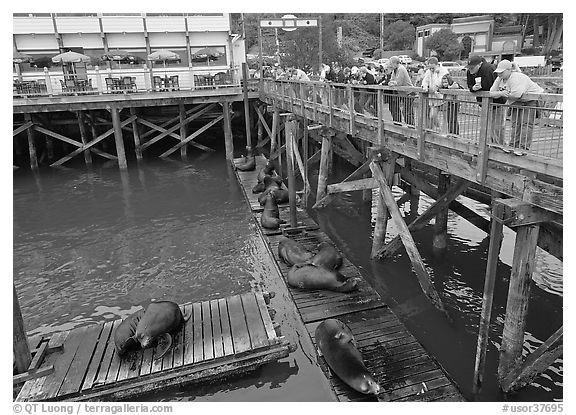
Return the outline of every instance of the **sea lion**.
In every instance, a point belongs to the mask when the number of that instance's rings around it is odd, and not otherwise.
[[[282,178],[275,172],[273,172],[273,174],[263,176],[262,180],[258,180],[257,184],[252,188],[252,193],[256,194],[265,191],[267,187],[266,183],[271,184],[271,180],[275,182],[280,186],[281,186],[282,182]],[[268,179],[265,178],[268,177]]]
[[[357,289],[358,278],[347,278],[337,271],[320,266],[308,263],[302,264],[296,264],[292,266],[287,275],[288,284],[292,287],[306,289],[322,289],[340,292],[349,292]]]
[[[172,334],[179,330],[184,322],[190,318],[189,315],[185,317],[176,303],[169,301],[158,301],[150,303],[144,312],[137,325],[134,337],[140,344],[142,348],[146,348],[154,346],[160,340],[166,344],[157,355],[156,359],[160,358],[168,351],[172,344]]]
[[[259,172],[257,176],[258,183],[259,182],[263,182],[265,174],[266,175],[268,175],[273,176],[273,173],[276,174],[274,165],[273,164],[269,159],[266,164]]]
[[[260,205],[264,205],[265,201],[265,198],[269,195],[273,196],[277,203],[287,203],[289,200],[289,193],[287,189],[269,187],[260,195],[258,199],[260,203]]]
[[[306,249],[299,243],[291,239],[287,238],[283,238],[280,242],[278,248],[278,254],[283,261],[290,266],[297,264],[305,263],[314,257],[314,254]]]
[[[273,196],[268,195],[265,200],[264,210],[261,217],[261,223],[264,228],[271,229],[278,229],[280,224],[286,221],[279,219],[279,210],[276,202]]]
[[[332,371],[343,381],[355,390],[364,394],[372,394],[377,395],[382,389],[364,364],[361,353],[357,350],[357,344],[349,327],[338,319],[327,319],[318,326],[315,331],[315,338],[318,348]]]
[[[113,335],[115,348],[118,355],[122,356],[131,350],[135,350],[141,347],[135,336],[136,328],[145,310],[141,309],[125,318],[115,330]]]
[[[235,169],[242,171],[250,171],[255,170],[256,164],[255,158],[256,157],[253,156],[249,157],[244,157],[243,161],[235,165]]]
[[[320,266],[323,266],[329,269],[337,269],[341,267],[342,263],[342,257],[335,247],[330,244],[326,242],[322,242],[318,245],[319,251],[311,260],[310,263]]]

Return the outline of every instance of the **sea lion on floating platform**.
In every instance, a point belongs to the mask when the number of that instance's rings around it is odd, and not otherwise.
[[[115,348],[118,355],[121,356],[125,355],[128,351],[139,349],[140,345],[135,336],[136,328],[145,310],[141,309],[127,317],[118,325],[114,332],[113,336]]]
[[[278,229],[280,224],[286,221],[279,219],[279,210],[276,201],[272,195],[268,195],[265,200],[264,211],[262,212],[261,221],[262,226],[267,229]]]
[[[264,180],[264,176],[267,175],[271,176],[278,175],[276,174],[274,165],[269,159],[266,164],[259,172],[257,176],[257,181],[259,182],[263,182]]]
[[[275,199],[277,203],[287,203],[289,200],[289,193],[287,189],[268,187],[258,198],[260,205],[264,205],[266,196],[271,195]]]
[[[319,251],[311,260],[310,263],[320,266],[323,266],[329,269],[337,269],[341,267],[342,263],[342,257],[335,247],[330,244],[326,242],[322,242],[318,245]]]
[[[321,290],[321,289],[339,292],[350,292],[357,289],[358,282],[358,278],[347,278],[337,271],[329,269],[309,263],[297,264],[292,266],[287,275],[288,284],[294,288]]]
[[[256,164],[255,157],[253,156],[249,156],[251,157],[244,157],[242,161],[235,165],[235,169],[242,171],[250,171],[255,170]]]
[[[281,185],[282,181],[281,177],[274,172],[274,174],[272,175],[265,175],[262,181],[258,181],[258,182],[252,189],[252,193],[256,194],[265,191],[267,187],[266,182],[270,183],[270,179],[276,182],[279,186]]]
[[[291,266],[307,262],[313,258],[314,254],[306,249],[299,243],[291,239],[287,238],[283,238],[280,242],[278,246],[278,255],[287,265]]]
[[[317,346],[328,365],[335,374],[344,382],[355,390],[364,394],[372,394],[377,395],[382,389],[371,373],[367,369],[363,361],[361,353],[357,350],[357,344],[349,327],[338,319],[327,319],[318,326],[315,331],[315,338]]]
[[[169,301],[157,301],[149,304],[138,322],[134,336],[142,348],[146,348],[154,346],[160,340],[165,344],[154,359],[159,359],[168,351],[172,344],[172,334],[180,330],[182,325],[190,318],[190,315],[184,316],[176,303]]]

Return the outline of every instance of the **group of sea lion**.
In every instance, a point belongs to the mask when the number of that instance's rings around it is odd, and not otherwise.
[[[260,170],[257,177],[258,183],[252,188],[252,193],[262,193],[258,198],[259,203],[265,207],[261,217],[261,223],[264,228],[269,229],[278,229],[280,224],[286,222],[279,218],[279,214],[278,203],[283,203],[288,202],[289,198],[288,190],[282,187],[282,179],[276,172],[273,164],[269,160],[266,165]]]
[[[349,292],[357,289],[359,280],[356,278],[347,278],[338,271],[342,264],[342,258],[338,251],[333,246],[326,242],[321,242],[318,246],[318,252],[315,254],[309,251],[296,241],[288,238],[283,238],[280,242],[278,248],[278,255],[287,265],[291,266],[287,276],[288,284],[293,287],[304,289],[323,289],[341,292]]]
[[[126,355],[129,351],[154,347],[158,344],[161,345],[161,349],[156,353],[155,359],[161,358],[170,348],[172,344],[172,335],[179,331],[185,322],[189,320],[190,315],[184,315],[176,303],[169,301],[151,302],[145,309],[141,309],[125,318],[116,329],[113,335],[116,351],[121,357]]]

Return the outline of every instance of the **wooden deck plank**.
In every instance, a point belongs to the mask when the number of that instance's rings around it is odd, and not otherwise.
[[[218,303],[218,300],[210,300],[210,310],[212,318],[213,339],[214,357],[217,358],[224,356],[224,348],[222,336],[222,331],[220,319],[220,315]]]
[[[70,365],[69,369],[64,378],[61,386],[57,394],[60,396],[66,395],[72,393],[78,392],[84,379],[91,360],[98,343],[98,339],[104,326],[102,325],[94,325],[87,328],[80,345]]]
[[[71,363],[84,336],[89,327],[80,327],[82,328],[70,332],[64,343],[62,352],[57,352],[58,356],[54,363],[54,372],[46,377],[46,381],[42,390],[37,396],[38,400],[55,397],[69,369]]]
[[[104,354],[108,341],[111,337],[110,336],[114,322],[113,320],[105,322],[99,337],[97,345],[89,365],[85,378],[81,387],[81,390],[85,390],[91,388],[93,384]]]
[[[248,292],[241,295],[241,300],[245,313],[248,330],[252,346],[252,349],[255,349],[268,346],[267,334],[256,301],[256,299],[253,292]]]
[[[119,372],[122,359],[120,357],[117,353],[116,350],[114,350],[111,357],[110,364],[107,375],[106,376],[105,384],[110,384],[116,382],[117,377]]]
[[[274,328],[271,317],[261,293],[257,292],[255,295],[256,300],[260,313],[265,328],[269,343],[273,343],[278,341]]]
[[[182,326],[180,330],[175,333],[173,341],[173,367],[178,367],[182,366],[183,362],[184,348],[184,342],[186,326],[186,321]],[[183,309],[185,313],[185,308],[183,308]]]
[[[203,301],[201,304],[202,309],[203,331],[203,338],[204,360],[214,359],[213,333],[212,328],[212,321],[210,305],[209,301]]]
[[[167,370],[172,369],[173,365],[174,349],[175,347],[176,333],[172,334],[171,335],[172,339],[172,343],[171,347],[167,350],[161,360],[162,360],[162,370]]]
[[[241,300],[239,294],[231,297],[227,298],[227,302],[229,313],[233,343],[234,345],[235,354],[246,352],[251,348],[250,340],[242,306]]]
[[[194,347],[193,345],[194,353],[194,363],[204,360],[203,339],[202,309],[200,303],[193,303],[194,333]]]
[[[226,299],[219,299],[218,304],[222,334],[223,350],[225,356],[232,355],[235,353],[233,344],[232,335],[229,316]]]
[[[108,341],[106,347],[102,360],[95,379],[92,386],[96,386],[105,384],[107,376],[108,370],[109,370],[113,355],[115,350],[113,338],[113,334],[115,330],[121,322],[121,319],[113,321],[112,331]]]
[[[151,373],[154,350],[153,348],[149,348],[144,350],[143,349],[142,363],[141,361],[140,372],[140,376],[144,376],[149,374]]]
[[[159,347],[154,347],[153,350],[152,362],[151,366],[150,373],[158,373],[162,371],[163,363],[163,357],[159,359]]]
[[[193,308],[192,304],[187,304],[184,308],[186,315],[191,315],[190,319],[186,322],[184,330],[184,345],[183,364],[186,365],[193,363],[194,359],[194,321]]]

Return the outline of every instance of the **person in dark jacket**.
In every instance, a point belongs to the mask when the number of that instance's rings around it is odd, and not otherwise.
[[[494,73],[494,67],[479,55],[470,56],[467,72],[467,85],[471,93],[482,91],[489,91],[498,75]],[[503,133],[504,129],[504,113],[502,105],[507,101],[502,98],[497,98],[492,100],[495,105],[492,106],[490,113],[490,138],[493,143],[504,145],[504,137]],[[483,97],[476,97],[477,101],[481,103]]]

